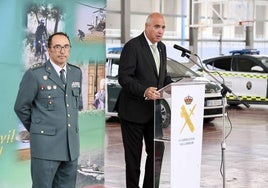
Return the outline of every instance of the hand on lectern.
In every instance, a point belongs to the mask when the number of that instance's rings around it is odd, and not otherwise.
[[[156,87],[150,87],[146,89],[145,92],[145,98],[148,100],[155,100],[160,98],[160,93],[158,92]]]

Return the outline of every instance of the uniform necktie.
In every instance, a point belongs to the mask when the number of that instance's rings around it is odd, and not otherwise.
[[[159,54],[157,48],[157,46],[153,44],[152,46],[151,44],[153,55],[157,69],[158,74],[159,72],[160,65]]]
[[[66,84],[65,70],[63,69],[61,69],[60,73],[60,77],[64,85]]]

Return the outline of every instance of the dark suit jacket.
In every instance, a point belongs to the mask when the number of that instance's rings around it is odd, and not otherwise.
[[[117,110],[120,118],[133,122],[140,123],[145,123],[150,120],[153,116],[154,112],[154,105],[152,100],[145,100],[144,93],[147,88],[153,86],[159,89],[168,84],[172,82],[170,77],[167,76],[166,63],[166,48],[163,42],[158,42],[157,48],[160,54],[160,70],[158,75],[152,52],[151,53],[150,47],[145,38],[144,33],[143,33],[137,37],[132,39],[124,45],[120,58],[119,69],[119,82],[122,87],[118,100],[118,108]]]
[[[30,137],[31,157],[43,159],[65,161],[77,159],[79,155],[79,139],[78,116],[78,110],[81,102],[80,100],[82,74],[80,68],[67,63],[66,87],[66,91],[60,78],[55,70],[48,60],[45,64],[34,64],[30,69],[26,71],[22,79],[16,101],[14,109],[19,118],[25,127],[30,133]]]

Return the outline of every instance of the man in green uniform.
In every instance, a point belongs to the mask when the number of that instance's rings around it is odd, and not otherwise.
[[[78,110],[82,108],[81,99],[81,91],[82,73],[79,67],[67,63],[70,53],[71,46],[69,38],[65,33],[59,32],[50,36],[48,40],[48,51],[50,58],[47,62],[33,65],[24,75],[21,81],[14,109],[19,118],[25,127],[30,133],[31,165],[31,171],[33,188],[75,188],[77,172],[77,168],[79,152],[79,139],[78,116]]]

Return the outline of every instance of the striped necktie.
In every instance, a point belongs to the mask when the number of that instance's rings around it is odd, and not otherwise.
[[[153,44],[154,45],[151,45],[152,50],[154,59],[155,61],[156,66],[158,75],[159,73],[160,63],[158,49],[157,51],[157,46]]]
[[[64,85],[66,84],[65,70],[63,69],[61,69],[60,73],[60,77]]]

